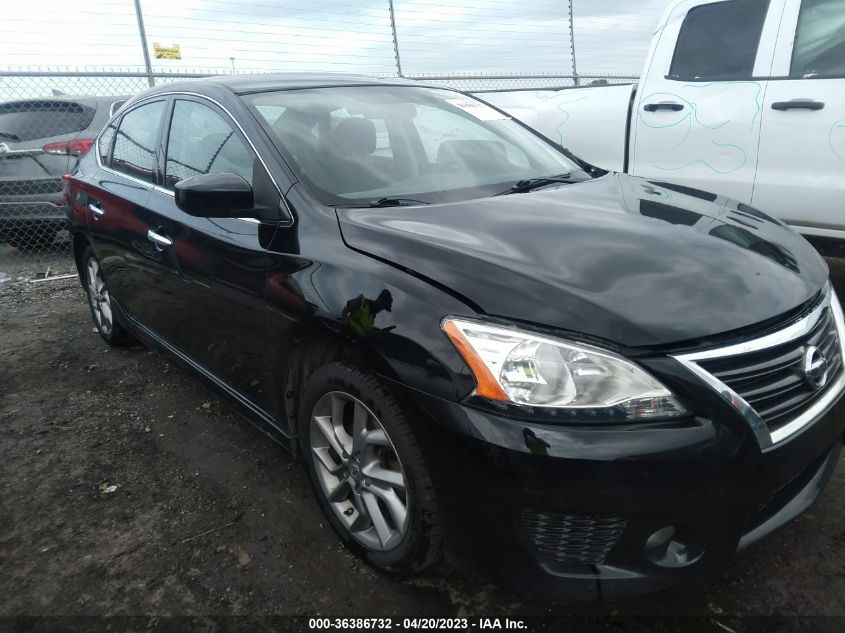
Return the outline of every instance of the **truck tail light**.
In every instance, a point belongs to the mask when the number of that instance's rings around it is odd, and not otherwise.
[[[75,139],[73,140],[56,142],[44,145],[42,149],[46,154],[55,155],[59,155],[82,156],[90,149],[94,142],[94,139]]]

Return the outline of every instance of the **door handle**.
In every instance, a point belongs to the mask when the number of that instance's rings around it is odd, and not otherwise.
[[[147,235],[147,239],[153,243],[159,250],[161,250],[166,247],[169,247],[173,245],[173,240],[165,236],[160,235],[152,230],[148,230]]]
[[[104,216],[105,214],[104,210],[99,206],[99,203],[95,202],[89,202],[88,207],[89,212],[93,215],[96,219]]]
[[[817,101],[810,99],[796,99],[788,101],[776,102],[772,103],[771,107],[773,110],[784,111],[792,109],[797,109],[820,110],[824,108],[825,104],[824,102]]]
[[[684,109],[684,105],[678,103],[672,102],[662,102],[658,103],[653,103],[645,104],[643,109],[648,112],[654,112],[659,110],[680,111]]]

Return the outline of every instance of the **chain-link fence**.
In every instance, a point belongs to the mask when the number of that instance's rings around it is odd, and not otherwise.
[[[153,84],[216,75],[224,71],[189,72],[106,71],[91,69],[37,69],[0,70],[0,273],[31,275],[50,267],[56,272],[69,267],[69,242],[65,214],[62,176],[73,171],[80,157],[90,146],[113,112],[129,97]],[[574,85],[575,77],[570,74],[533,74],[453,73],[449,74],[422,74],[409,77],[431,85],[448,87],[470,92],[565,88]],[[631,82],[633,75],[579,76],[580,84]]]
[[[409,78],[434,86],[441,86],[473,93],[498,92],[534,90],[552,90],[589,85],[627,84],[637,81],[637,76],[617,74],[591,75],[551,74],[473,74],[454,73],[445,75],[427,74],[415,75]]]
[[[7,0],[0,23],[0,59],[11,66],[0,72],[0,271],[45,268],[55,255],[67,252],[68,238],[63,222],[62,176],[72,170],[114,108],[123,100],[152,85],[186,78],[233,73],[314,70],[403,77],[470,92],[549,89],[634,81],[665,0],[527,0],[517,3],[507,0],[227,0],[83,0]]]
[[[145,77],[102,73],[98,74],[66,71],[8,71],[0,75],[0,273],[13,277],[21,275],[32,276],[39,272],[63,272],[71,268],[62,177],[74,170],[79,159],[91,146],[94,139],[116,109],[130,96],[148,85]]]

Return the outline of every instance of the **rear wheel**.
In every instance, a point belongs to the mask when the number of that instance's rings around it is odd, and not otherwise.
[[[430,477],[405,415],[398,402],[374,374],[352,363],[336,362],[322,367],[307,382],[300,401],[299,429],[301,445],[310,479],[324,513],[343,540],[370,563],[383,570],[404,573],[419,571],[435,562],[441,554],[442,542],[438,512]]]
[[[83,266],[82,270],[84,285],[87,292],[89,305],[93,319],[101,337],[111,346],[122,346],[132,342],[132,337],[117,320],[108,287],[99,262],[92,249],[88,247],[83,255]]]

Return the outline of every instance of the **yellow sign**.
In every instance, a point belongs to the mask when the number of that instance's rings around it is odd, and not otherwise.
[[[157,59],[181,59],[181,52],[179,44],[174,44],[169,47],[165,47],[153,42],[154,56]]]

